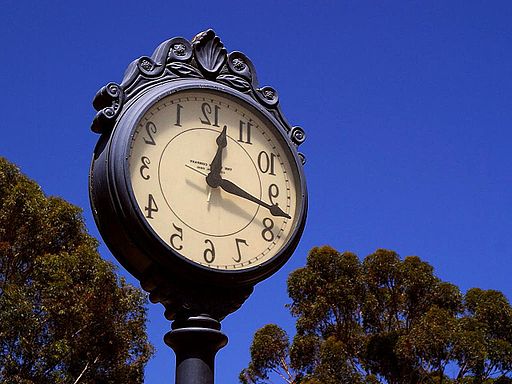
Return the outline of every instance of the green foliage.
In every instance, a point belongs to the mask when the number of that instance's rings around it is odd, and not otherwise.
[[[240,379],[242,383],[257,382],[268,379],[268,372],[272,371],[282,375],[283,378],[290,377],[288,360],[289,350],[289,338],[285,331],[273,323],[265,326],[256,332],[251,349],[251,363],[248,368],[243,371],[240,375]]]
[[[241,380],[245,384],[270,382],[273,373],[279,374],[287,383],[316,384],[359,384],[461,383],[472,384],[509,383],[512,370],[512,309],[508,301],[499,291],[472,289],[463,296],[455,285],[442,281],[434,275],[432,266],[415,256],[407,257],[403,260],[393,251],[379,249],[361,262],[352,252],[340,253],[329,247],[312,248],[306,266],[291,273],[288,280],[288,292],[292,301],[288,308],[296,319],[297,332],[290,346],[285,333],[277,325],[267,326],[256,332],[251,349],[251,363],[242,373]],[[274,340],[274,344],[263,338],[264,334]],[[287,365],[279,365],[278,361],[285,361]]]
[[[113,266],[99,257],[96,240],[87,234],[80,209],[58,198],[46,197],[38,186],[19,172],[17,168],[0,157],[0,382],[32,384],[47,383],[143,383],[143,369],[153,350],[145,334],[146,314],[146,297],[141,291],[117,278]]]

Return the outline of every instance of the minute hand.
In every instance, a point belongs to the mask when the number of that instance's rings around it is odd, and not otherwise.
[[[253,202],[262,206],[268,209],[273,216],[278,216],[285,217],[291,220],[291,217],[279,208],[278,204],[270,204],[266,203],[255,197],[250,194],[230,181],[225,179],[220,179],[219,186],[225,191],[231,194],[233,194]]]

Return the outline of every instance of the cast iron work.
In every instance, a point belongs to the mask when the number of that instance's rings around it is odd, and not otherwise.
[[[282,114],[276,90],[269,86],[259,87],[254,66],[244,54],[236,51],[228,53],[219,37],[210,29],[200,33],[190,41],[181,37],[172,38],[160,44],[151,56],[144,56],[130,63],[121,84],[110,82],[100,89],[94,98],[93,105],[97,112],[90,129],[101,135],[96,146],[90,174],[89,190],[93,214],[101,234],[113,254],[130,273],[140,281],[142,288],[148,291],[151,302],[164,304],[166,318],[173,321],[171,331],[165,335],[164,341],[176,352],[176,384],[214,384],[214,361],[217,351],[227,343],[227,338],[220,330],[220,320],[240,307],[253,291],[254,284],[273,273],[282,266],[296,247],[304,227],[308,198],[305,194],[300,222],[285,254],[268,268],[262,268],[245,279],[220,272],[206,272],[177,260],[171,267],[161,261],[170,256],[157,247],[149,232],[139,221],[127,187],[126,175],[117,171],[125,160],[117,154],[123,152],[116,149],[127,142],[130,132],[122,132],[123,128],[137,120],[142,105],[177,89],[207,88],[250,100],[253,106],[266,114],[285,134],[290,147],[300,163],[305,164],[305,157],[296,150],[306,137],[302,127],[291,126]],[[261,205],[276,215],[285,215],[281,210],[254,197],[235,185],[224,182],[216,170],[221,155],[212,161],[209,182],[225,190]],[[225,131],[219,136],[218,145],[221,154]],[[305,182],[302,175],[299,180],[305,193]],[[116,130],[123,133],[114,138]]]
[[[243,53],[236,51],[228,53],[219,37],[210,29],[197,35],[190,41],[181,37],[172,38],[160,44],[151,56],[144,56],[130,63],[121,84],[110,82],[100,89],[92,102],[97,112],[90,129],[101,135],[96,147],[90,177],[90,189],[91,203],[95,220],[106,243],[114,255],[128,271],[140,281],[143,288],[150,293],[150,301],[164,304],[166,317],[171,320],[175,318],[207,314],[215,319],[220,320],[240,307],[252,292],[255,283],[270,274],[260,267],[261,275],[241,282],[229,275],[222,276],[222,270],[214,273],[220,276],[217,284],[210,279],[211,272],[204,272],[200,279],[204,284],[189,281],[191,270],[179,263],[171,268],[163,267],[161,262],[168,255],[158,256],[163,253],[153,247],[150,235],[146,236],[144,230],[137,224],[137,214],[115,200],[126,200],[128,192],[123,189],[127,183],[122,177],[114,178],[112,169],[119,169],[125,158],[113,155],[117,144],[112,139],[116,125],[121,118],[134,120],[138,118],[137,106],[142,100],[153,99],[170,89],[210,88],[243,96],[252,100],[255,106],[269,114],[283,129],[303,165],[306,157],[297,152],[297,148],[305,139],[304,129],[290,125],[282,114],[276,90],[268,86],[259,87],[254,66]],[[243,194],[229,185],[222,185],[229,193]],[[296,236],[295,241],[290,244],[291,253],[297,244],[300,236]],[[298,231],[302,232],[306,215]],[[281,266],[287,258],[283,258],[283,262],[275,266],[274,270]],[[276,209],[269,205],[268,210]]]
[[[90,175],[90,199],[94,217],[104,240],[113,254],[128,271],[139,280],[143,289],[147,291],[152,302],[164,304],[166,319],[173,320],[172,331],[165,335],[165,342],[175,351],[177,360],[176,384],[213,384],[214,360],[217,351],[227,343],[227,338],[220,330],[220,320],[240,307],[252,292],[255,284],[278,270],[291,255],[296,247],[305,224],[307,205],[307,197],[302,169],[299,170],[299,182],[305,194],[299,224],[282,257],[269,265],[239,276],[222,271],[208,271],[173,258],[155,243],[151,233],[140,221],[131,197],[126,174],[117,170],[122,169],[126,160],[119,148],[127,142],[131,132],[122,129],[138,120],[142,106],[179,89],[206,89],[227,94],[243,99],[265,115],[282,132],[299,165],[305,163],[305,157],[296,150],[305,139],[305,132],[301,127],[290,125],[281,111],[277,91],[269,86],[259,87],[254,66],[242,52],[228,52],[218,36],[211,29],[200,33],[190,41],[181,37],[172,38],[160,44],[151,56],[144,56],[130,63],[121,84],[111,82],[100,89],[94,98],[93,105],[97,112],[91,127],[92,131],[101,135],[95,149]],[[228,185],[215,171],[215,159],[209,181],[227,191],[259,204],[268,209],[271,214],[284,215],[282,211],[250,195],[235,185]],[[222,151],[222,133],[218,151]]]
[[[172,323],[172,330],[165,335],[164,341],[175,351],[176,357],[176,384],[214,384],[214,361],[216,353],[227,344],[228,339],[220,330],[220,323],[206,316],[197,316],[184,319],[178,319]]]
[[[191,42],[181,37],[172,38],[159,45],[151,57],[143,56],[133,62],[128,66],[121,84],[111,82],[100,89],[93,100],[93,106],[98,112],[95,117],[91,127],[94,132],[104,134],[112,130],[120,113],[127,104],[146,89],[156,84],[183,79],[204,79],[217,82],[225,85],[251,97],[270,112],[282,125],[286,130],[292,142],[297,146],[303,143],[306,137],[304,130],[298,126],[291,126],[285,118],[280,109],[277,91],[269,86],[259,87],[255,69],[250,59],[241,52],[235,51],[228,54],[226,49],[220,39],[212,29],[197,34]],[[303,164],[306,162],[303,154],[299,154]]]

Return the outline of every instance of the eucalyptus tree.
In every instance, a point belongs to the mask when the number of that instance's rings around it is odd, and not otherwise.
[[[395,384],[426,383],[463,383],[467,384],[488,383],[512,383],[512,307],[502,292],[472,288],[463,296],[458,287],[435,276],[432,266],[413,255],[402,260],[394,251],[380,249],[360,261],[355,254],[348,252],[341,253],[329,247],[321,247],[310,250],[306,266],[291,273],[288,279],[289,308],[296,321],[296,333],[291,341],[283,329],[274,324],[265,326],[255,333],[251,349],[251,361],[239,376],[242,383],[266,383],[278,376],[286,383],[317,384],[343,384],[384,383]]]
[[[146,320],[146,297],[142,292],[118,278],[112,265],[101,258],[97,251],[97,242],[87,233],[80,209],[59,198],[45,196],[38,185],[26,177],[12,164],[0,157],[0,383],[52,383],[143,383],[144,367],[152,352],[145,330]]]

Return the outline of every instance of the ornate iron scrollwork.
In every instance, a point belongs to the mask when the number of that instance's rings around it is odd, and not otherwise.
[[[91,127],[94,132],[101,133],[108,133],[113,127],[117,117],[125,104],[136,95],[145,89],[161,82],[192,78],[199,78],[224,84],[251,97],[271,113],[285,128],[292,142],[298,146],[305,140],[305,132],[297,126],[292,128],[283,115],[279,107],[279,99],[276,90],[269,86],[259,87],[254,66],[249,58],[239,51],[228,53],[222,42],[212,29],[197,34],[191,42],[181,37],[172,38],[160,44],[151,56],[144,56],[134,61],[128,66],[121,84],[109,83],[98,92],[94,99],[93,104],[97,112]]]

